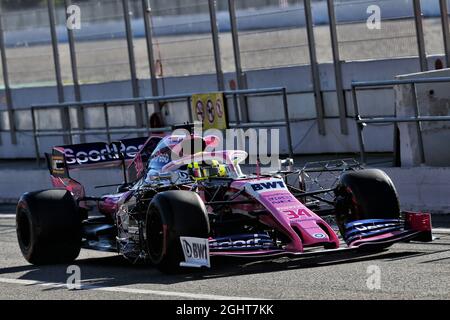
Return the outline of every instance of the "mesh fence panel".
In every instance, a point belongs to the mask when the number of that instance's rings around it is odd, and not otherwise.
[[[412,0],[335,0],[335,7],[340,54],[343,61],[417,56],[417,45]],[[242,67],[246,70],[309,64],[308,44],[304,19],[303,0],[247,0],[236,2],[237,18],[241,51]],[[158,76],[174,76],[213,73],[215,69],[208,4],[208,0],[151,0],[154,43],[153,47]],[[81,30],[74,31],[76,53],[80,83],[101,82],[130,79],[130,71],[123,13],[122,0],[72,1],[81,8]],[[55,85],[55,75],[46,0],[36,8],[25,8],[4,13],[3,17],[10,82],[12,86]],[[141,79],[149,78],[149,66],[141,0],[129,0],[130,16],[132,25],[137,76]],[[315,25],[316,49],[319,63],[332,61],[329,28],[326,15],[326,1],[312,0]],[[228,1],[222,0],[217,2],[223,71],[234,72],[234,62],[231,37],[228,21]],[[61,1],[56,1],[56,19],[63,84],[72,84],[70,56],[67,40],[65,9]],[[422,1],[425,16],[424,27],[427,54],[440,54],[444,52],[440,17],[427,15],[430,3]],[[374,4],[381,8],[381,29],[369,30],[363,17],[371,15],[366,10]],[[358,21],[351,21],[352,16],[358,17]]]
[[[3,89],[4,85],[3,70],[3,65],[0,59],[0,87],[2,87]],[[3,99],[0,99],[0,105],[4,105],[6,103],[5,98],[1,98]]]
[[[55,83],[55,77],[51,41],[47,6],[45,2],[41,5],[33,10],[25,10],[11,11],[3,15],[3,23],[6,51],[6,55],[8,64],[9,78],[11,86],[24,86],[51,85]]]
[[[66,10],[64,4],[61,2],[56,2],[55,7],[55,21],[57,33],[58,41],[58,46],[59,56],[61,71],[61,75],[64,85],[73,85],[73,80],[71,66],[71,62],[70,51],[68,42],[67,38],[66,19]],[[51,48],[51,43],[49,45]]]
[[[0,96],[0,131],[5,131],[10,129],[9,123],[8,114],[5,110],[7,110],[6,95],[4,94]],[[3,72],[3,67],[1,61],[0,62],[0,87],[4,89]]]
[[[135,60],[137,77],[139,79],[146,79],[150,78],[149,63],[147,48],[147,44],[145,36],[144,17],[142,5],[142,0],[130,0],[129,3],[130,13],[132,18],[133,40]]]
[[[264,0],[246,0],[247,10],[237,8],[237,20],[241,53],[242,66],[243,70],[261,69],[266,68],[309,64],[309,57],[307,33],[304,24],[304,19],[305,15],[302,0],[296,1],[279,1],[275,3]],[[291,21],[295,21],[287,25],[283,25],[282,21]]]
[[[77,3],[81,10],[81,29],[74,31],[75,45],[77,58],[80,83],[113,81],[130,79],[130,72],[124,22],[122,0],[102,0],[100,1],[81,2]]]
[[[0,129],[1,131],[5,131],[10,130],[10,126],[9,122],[8,115],[7,111],[0,111]],[[4,109],[3,106],[2,109]]]
[[[368,1],[354,0],[336,2],[335,7],[337,19],[337,29],[341,59],[349,61],[352,60],[377,59],[402,57],[418,55],[413,6],[412,1],[402,1],[402,7],[404,10],[404,14],[397,16],[390,16],[387,18],[383,15],[384,10],[388,10],[395,1],[389,0]],[[381,11],[381,29],[369,29],[367,25],[366,21],[352,21],[344,20],[344,12],[365,12],[368,18],[370,14],[367,11],[370,5],[378,5]]]
[[[427,54],[444,54],[445,50],[444,49],[443,38],[441,18],[435,18],[429,17],[431,18],[425,18],[423,22],[424,27],[424,31],[425,45]]]
[[[153,48],[155,57],[158,76],[173,76],[197,74],[215,73],[214,54],[212,42],[208,2],[207,0],[196,2],[193,4],[189,1],[179,1],[179,6],[175,7],[171,7],[161,3],[152,7],[152,24],[154,39]],[[141,45],[145,46],[145,39]]]

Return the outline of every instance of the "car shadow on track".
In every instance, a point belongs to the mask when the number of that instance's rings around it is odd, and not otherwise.
[[[73,264],[80,267],[82,283],[92,286],[103,286],[114,287],[138,284],[164,284],[169,285],[183,282],[255,274],[260,274],[297,269],[311,268],[376,260],[404,259],[418,254],[421,252],[394,252],[384,251],[377,253],[348,253],[335,256],[327,256],[289,259],[283,258],[262,261],[233,258],[218,258],[212,259],[213,268],[206,270],[197,270],[187,269],[184,274],[168,275],[164,274],[147,264],[132,264],[120,256],[111,256],[76,260]],[[8,274],[21,273],[20,279],[65,284],[70,274],[66,273],[68,265],[54,265],[42,266],[25,265],[0,269],[0,277]],[[44,290],[55,290],[49,287]]]

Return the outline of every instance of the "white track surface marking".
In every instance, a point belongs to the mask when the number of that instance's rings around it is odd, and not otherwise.
[[[16,232],[16,228],[9,228],[11,229],[7,229],[0,231],[0,234],[4,234],[9,233]]]
[[[14,214],[0,214],[0,219],[15,219],[16,215]]]
[[[450,234],[450,228],[433,228],[432,231],[433,233],[440,234]]]
[[[162,296],[186,298],[189,299],[223,300],[265,300],[260,298],[241,297],[204,294],[200,294],[183,292],[143,289],[120,287],[97,286],[91,285],[82,285],[80,290],[87,290],[100,291],[113,292],[137,294],[146,294]],[[0,278],[0,283],[23,285],[24,286],[36,285],[45,287],[58,288],[66,288],[66,284],[62,283],[43,282],[39,281],[32,280],[16,279],[4,278]]]

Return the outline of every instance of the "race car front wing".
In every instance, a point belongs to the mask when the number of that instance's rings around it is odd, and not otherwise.
[[[262,259],[268,258],[271,259],[279,257],[307,257],[341,253],[345,252],[382,249],[399,242],[414,241],[428,242],[432,240],[432,236],[431,215],[427,213],[404,212],[404,219],[371,219],[355,221],[348,223],[345,227],[345,232],[343,239],[347,244],[347,248],[331,249],[326,249],[310,248],[300,252],[289,251],[275,246],[265,234],[237,235],[227,237],[193,240],[192,245],[196,242],[202,241],[208,244],[207,256],[201,255],[200,259],[196,259],[192,256],[192,252],[185,252],[186,242],[184,243],[183,250],[187,261],[181,263],[182,266],[197,267],[205,266],[210,268],[210,257],[219,256]]]

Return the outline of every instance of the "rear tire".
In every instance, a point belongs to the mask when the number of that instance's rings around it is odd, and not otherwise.
[[[81,246],[81,216],[76,203],[71,193],[65,190],[56,189],[28,193],[24,194],[19,201],[16,211],[16,227],[18,240],[21,251],[24,257],[28,262],[38,265],[45,264],[70,263],[78,257]]]
[[[386,173],[377,169],[368,169],[345,173],[341,176],[336,193],[336,220],[342,236],[345,232],[345,224],[356,220],[373,219],[396,219],[400,218],[400,207],[397,193],[392,181]]]
[[[165,273],[175,273],[181,271],[179,263],[185,260],[180,241],[181,236],[205,238],[209,237],[210,229],[207,211],[203,202],[197,193],[188,191],[174,190],[158,193],[151,202],[148,209],[146,223],[147,246],[150,259],[153,264],[161,271]]]

